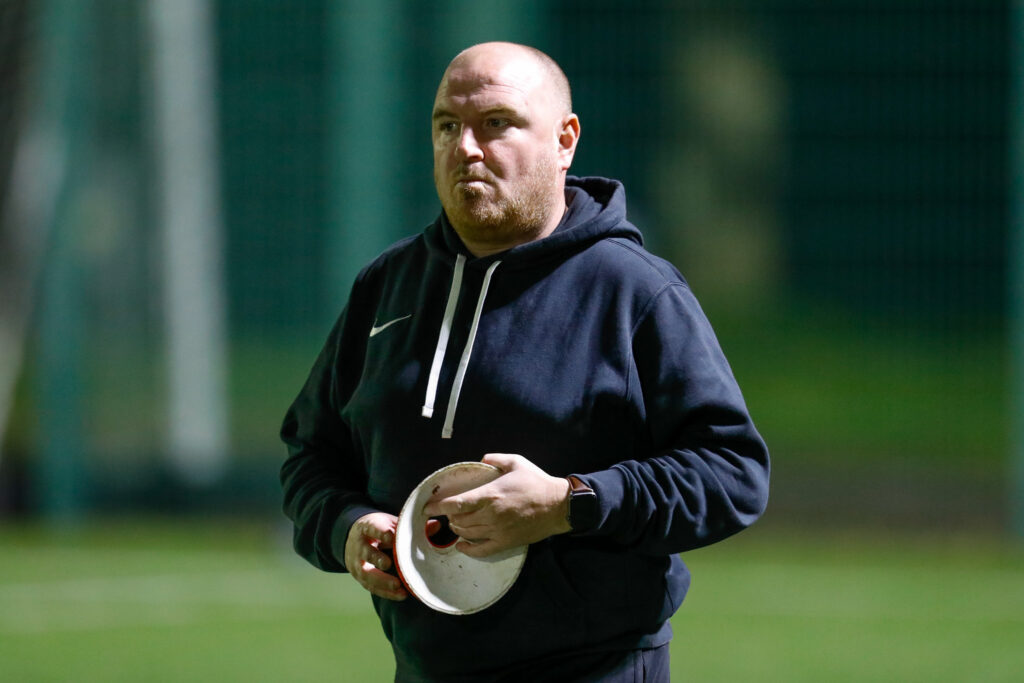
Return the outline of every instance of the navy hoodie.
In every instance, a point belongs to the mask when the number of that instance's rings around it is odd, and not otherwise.
[[[306,383],[284,419],[281,435],[290,453],[281,470],[285,513],[295,522],[295,550],[325,571],[342,571],[347,529],[358,517],[379,509],[396,515],[412,489],[428,474],[452,462],[475,460],[490,452],[519,453],[555,477],[574,474],[597,492],[601,517],[593,530],[553,537],[530,546],[522,573],[510,591],[494,605],[473,615],[455,616],[433,611],[412,597],[400,602],[372,598],[395,654],[398,680],[451,680],[532,674],[565,654],[658,646],[672,638],[668,622],[689,589],[689,573],[677,553],[721,540],[751,524],[764,510],[768,494],[769,457],[713,332],[685,280],[673,266],[643,249],[640,232],[626,220],[624,188],[613,179],[568,177],[566,216],[551,236],[482,259],[471,256],[443,215],[422,233],[396,243],[363,270]]]

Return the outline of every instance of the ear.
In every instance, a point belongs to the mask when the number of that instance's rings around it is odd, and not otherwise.
[[[557,139],[558,145],[559,168],[563,171],[567,171],[571,165],[580,135],[580,125],[578,117],[574,114],[570,113],[564,117],[561,121]]]

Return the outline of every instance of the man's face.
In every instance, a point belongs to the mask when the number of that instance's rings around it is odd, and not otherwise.
[[[534,239],[552,220],[552,214],[564,208],[562,176],[568,165],[560,151],[559,137],[565,113],[559,110],[545,83],[541,70],[529,59],[501,59],[499,55],[487,52],[455,61],[440,86],[434,103],[432,132],[435,183],[442,206],[456,231],[468,243],[498,249]]]

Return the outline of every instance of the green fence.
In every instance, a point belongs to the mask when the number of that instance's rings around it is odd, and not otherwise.
[[[708,310],[776,457],[776,511],[806,520],[840,499],[849,511],[916,522],[938,517],[998,526],[1008,513],[1003,479],[1010,457],[1007,319],[1009,269],[1011,12],[1008,2],[761,1],[444,3],[223,0],[209,4],[214,47],[216,135],[221,203],[222,280],[226,301],[230,466],[214,489],[192,490],[167,463],[168,381],[154,125],[153,31],[148,2],[38,0],[11,4],[18,68],[2,70],[3,88],[19,101],[18,116],[4,116],[2,141],[21,141],[42,121],[66,154],[68,174],[56,222],[39,226],[43,258],[25,277],[35,306],[21,347],[25,352],[0,454],[0,502],[6,510],[88,510],[130,505],[274,504],[274,472],[282,454],[275,432],[361,264],[394,239],[418,231],[435,217],[427,120],[435,86],[447,61],[466,44],[497,38],[531,42],[556,57],[570,77],[584,132],[573,172],[618,177],[627,184],[631,215],[652,247],[679,264]],[[19,144],[10,143],[1,168],[13,168]],[[8,211],[0,245],[17,231]],[[58,479],[71,492],[49,499]]]

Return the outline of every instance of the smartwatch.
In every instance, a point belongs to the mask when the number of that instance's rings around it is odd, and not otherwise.
[[[569,484],[569,501],[567,519],[571,529],[571,533],[583,533],[591,531],[597,527],[600,515],[598,500],[595,491],[574,475],[566,477]]]

